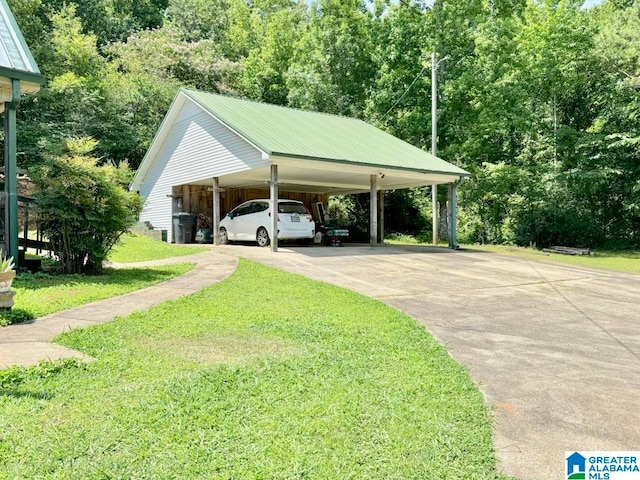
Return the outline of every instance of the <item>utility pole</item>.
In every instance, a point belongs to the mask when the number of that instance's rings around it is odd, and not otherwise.
[[[431,63],[432,69],[432,76],[431,80],[432,86],[432,155],[437,157],[437,70],[436,53],[434,49],[432,53]],[[438,201],[437,184],[433,184],[431,189],[433,210],[432,217],[432,239],[434,247],[438,245]]]

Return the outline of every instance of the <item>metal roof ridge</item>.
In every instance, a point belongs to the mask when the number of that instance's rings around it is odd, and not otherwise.
[[[185,87],[179,87],[186,92],[192,92],[207,95],[220,97],[260,105],[288,110],[293,110],[305,113],[321,115],[355,121],[369,125],[371,125],[362,119],[339,114],[306,109],[299,107],[286,106],[249,99],[219,93],[215,93],[192,89],[189,89]]]

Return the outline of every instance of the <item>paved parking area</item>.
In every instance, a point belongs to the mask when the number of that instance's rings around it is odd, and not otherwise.
[[[493,409],[496,421],[494,439],[503,472],[521,479],[565,478],[564,452],[570,450],[640,450],[640,276],[549,263],[474,251],[453,251],[423,247],[286,247],[274,254],[258,247],[232,245],[218,248],[218,252],[244,257],[351,289],[382,301],[407,313],[422,323],[448,350],[453,357],[467,367]]]

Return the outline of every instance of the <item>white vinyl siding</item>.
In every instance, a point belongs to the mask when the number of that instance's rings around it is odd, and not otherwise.
[[[171,195],[173,186],[189,184],[265,166],[270,163],[262,158],[262,152],[215,119],[191,100],[187,100],[164,139],[155,159],[147,159],[151,164],[140,184],[140,194],[147,200],[139,219],[150,222],[156,229],[166,229],[168,242],[172,237],[172,218],[173,208]]]

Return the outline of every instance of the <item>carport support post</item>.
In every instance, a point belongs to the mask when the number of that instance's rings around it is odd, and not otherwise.
[[[457,199],[457,193],[456,191],[457,187],[456,183],[452,183],[451,204],[451,219],[450,223],[451,227],[451,232],[450,236],[451,240],[451,249],[457,249],[456,228],[456,221]]]
[[[384,242],[384,190],[379,190],[378,195],[378,243],[383,244]]]
[[[378,210],[377,201],[378,197],[377,186],[377,175],[371,175],[370,178],[371,187],[370,196],[370,243],[371,247],[375,247],[377,243],[378,225]]]
[[[270,174],[271,172],[270,181],[270,205],[272,214],[271,217],[271,222],[270,243],[272,252],[277,252],[278,248],[278,240],[277,236],[278,230],[278,210],[277,206],[278,196],[278,169],[277,165],[271,165]]]
[[[453,232],[453,202],[452,197],[453,199],[453,183],[449,183],[447,186],[447,221],[449,228],[449,247],[454,249],[454,243],[455,239],[454,238],[455,234]]]
[[[432,202],[432,242],[434,246],[438,246],[438,200],[437,185],[435,184],[431,186]]]
[[[213,245],[220,245],[220,238],[219,234],[220,222],[220,201],[219,178],[214,176],[212,185],[213,191],[212,219],[213,227]]]
[[[456,235],[457,211],[457,187],[461,185],[464,181],[464,177],[460,177],[460,179],[452,184],[451,201],[451,219],[450,223],[451,233],[451,248],[455,250],[458,248]]]

